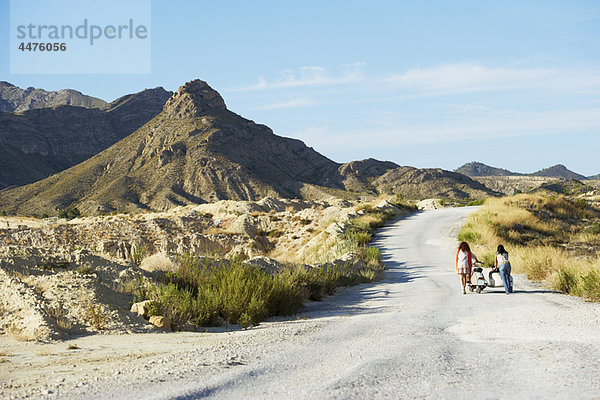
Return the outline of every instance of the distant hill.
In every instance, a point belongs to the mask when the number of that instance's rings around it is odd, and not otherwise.
[[[89,108],[102,108],[107,105],[105,101],[97,98],[85,95],[78,91],[70,89],[65,89],[57,91],[48,91],[31,87],[26,89],[22,89],[5,81],[0,81],[0,111],[11,112],[21,112],[34,109],[52,107],[66,105]]]
[[[413,199],[440,198],[461,200],[472,199],[480,199],[493,196],[498,196],[499,194],[467,176],[459,173],[438,169],[419,169],[404,166],[389,171],[374,180],[373,185],[379,192],[389,194],[400,194],[406,198]]]
[[[470,162],[456,169],[455,172],[472,177],[489,176],[517,176],[522,174],[517,173],[509,171],[505,169],[498,168],[489,166],[485,164],[478,162]]]
[[[156,88],[125,96],[105,105],[104,109],[79,107],[66,105],[49,108],[37,108],[18,113],[0,112],[0,189],[10,186],[19,186],[39,180],[77,164],[96,154],[132,133],[159,113],[172,93],[160,88]]]
[[[543,169],[530,175],[534,176],[553,177],[569,179],[583,180],[588,178],[582,175],[581,175],[569,170],[562,164],[558,164],[551,167]]]
[[[558,164],[548,168],[543,169],[537,172],[529,174],[518,173],[503,169],[489,166],[479,162],[472,162],[465,164],[454,171],[471,177],[511,176],[529,176],[546,177],[570,179],[582,180],[587,179],[594,179],[594,177],[586,177],[569,170],[563,164]],[[596,177],[600,177],[599,173]]]
[[[598,175],[589,176],[588,179],[593,180],[595,180],[600,179],[600,174],[596,174]]]
[[[375,191],[371,183],[373,179],[382,175],[388,171],[400,167],[397,164],[389,161],[381,161],[371,158],[363,160],[353,161],[341,165],[338,169],[338,171],[342,179],[345,189],[360,192],[373,192]]]

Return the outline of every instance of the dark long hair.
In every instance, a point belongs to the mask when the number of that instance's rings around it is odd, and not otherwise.
[[[497,254],[508,254],[508,253],[503,246],[504,245],[498,245],[497,252]]]
[[[465,251],[466,252],[470,252],[470,248],[467,242],[462,241],[459,246],[459,250]]]

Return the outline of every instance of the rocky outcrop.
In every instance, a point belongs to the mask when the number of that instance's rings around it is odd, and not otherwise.
[[[171,330],[171,321],[168,317],[164,316],[152,316],[149,318],[149,322],[156,327],[163,330]]]
[[[167,102],[164,106],[164,112],[165,116],[173,118],[185,119],[199,117],[221,110],[226,110],[226,106],[224,101],[220,94],[211,88],[206,82],[199,80],[193,80],[181,86],[178,90]]]

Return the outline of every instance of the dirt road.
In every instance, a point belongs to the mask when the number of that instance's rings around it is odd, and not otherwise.
[[[42,378],[33,396],[58,396],[62,398],[180,398],[259,399],[490,398],[600,398],[600,305],[547,291],[519,276],[515,276],[515,293],[506,296],[501,288],[487,289],[481,294],[462,295],[458,279],[454,272],[453,257],[458,229],[471,209],[460,208],[422,212],[383,229],[378,234],[377,245],[381,246],[389,269],[381,282],[346,289],[321,303],[310,303],[298,318],[267,322],[247,331],[165,334],[138,340],[133,336],[102,337],[104,344],[99,346],[98,337],[78,341],[82,353],[69,358],[75,372],[80,367],[79,377],[44,386]],[[93,369],[83,370],[93,355],[100,360]],[[29,368],[35,372],[36,364],[29,358]]]

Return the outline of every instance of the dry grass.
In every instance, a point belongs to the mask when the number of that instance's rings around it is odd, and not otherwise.
[[[145,258],[141,261],[140,268],[149,272],[157,271],[174,272],[177,270],[177,266],[169,257],[166,253],[161,252]]]
[[[105,311],[103,306],[100,304],[95,305],[89,302],[84,316],[88,325],[98,330],[104,329],[109,321],[109,317]]]
[[[600,300],[600,231],[595,228],[600,225],[600,209],[595,205],[580,199],[561,196],[557,197],[548,197],[541,195],[521,195],[513,197],[496,199],[489,199],[477,213],[471,215],[459,235],[459,239],[474,244],[474,251],[489,263],[493,263],[493,255],[498,244],[503,244],[509,251],[514,272],[527,274],[530,279],[544,281],[552,288],[594,300]]]
[[[68,319],[67,315],[68,315],[67,311],[59,304],[52,307],[49,307],[45,310],[47,315],[51,317],[54,321],[58,329],[65,332],[69,332],[72,328],[72,322]]]
[[[5,332],[11,337],[19,341],[35,341],[40,339],[43,335],[36,329],[30,331],[20,327],[16,323],[12,323],[5,328]]]

